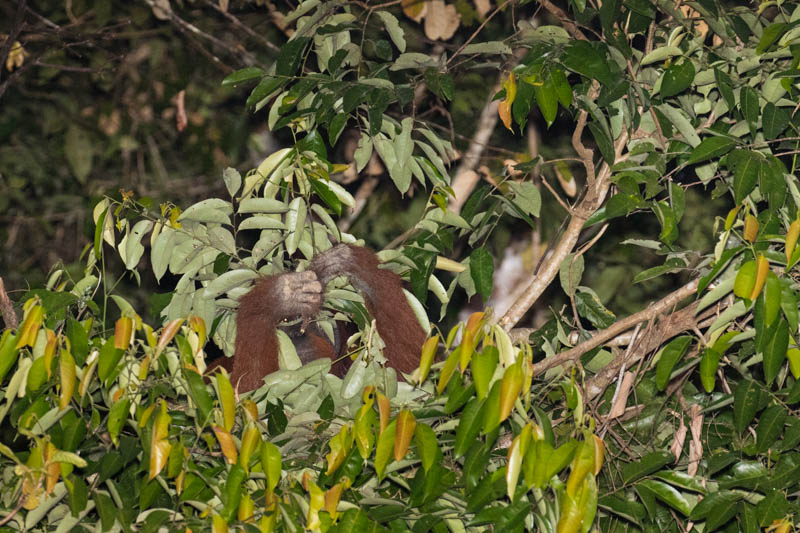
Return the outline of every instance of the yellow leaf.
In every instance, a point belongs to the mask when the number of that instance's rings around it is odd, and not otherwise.
[[[595,458],[594,467],[594,476],[598,475],[602,467],[604,458],[604,441],[597,435],[593,435],[594,445]]]
[[[369,386],[365,386],[362,392],[362,402],[363,406],[371,407],[374,402],[376,390],[376,386],[370,385]]]
[[[511,106],[505,99],[498,104],[498,113],[499,117],[505,126],[508,130],[513,131],[512,125],[511,110]]]
[[[506,95],[505,100],[508,102],[509,106],[514,102],[516,95],[517,89],[516,78],[514,72],[510,72],[506,80],[503,85],[506,91]]]
[[[330,439],[329,443],[330,451],[326,456],[326,460],[328,464],[326,475],[329,475],[337,469],[343,462],[350,450],[353,440],[349,425],[344,425],[336,435]]]
[[[33,346],[35,342],[44,317],[44,308],[39,304],[34,304],[27,313],[24,321],[19,330],[20,332],[15,349],[18,349],[27,346]]]
[[[228,533],[228,526],[226,520],[219,515],[215,513],[212,517],[212,533]]]
[[[742,203],[730,210],[726,217],[725,226],[725,231],[729,231],[733,226],[736,220],[738,213],[742,206]]]
[[[523,460],[529,446],[532,434],[532,425],[528,423],[514,439],[508,450],[507,456],[508,462],[506,472],[506,476],[507,492],[509,499],[513,501],[516,488]]]
[[[5,67],[9,72],[16,68],[22,67],[24,59],[27,54],[23,46],[19,41],[14,41],[6,59]]]
[[[149,479],[151,480],[157,476],[160,472],[166,466],[171,446],[169,442],[165,440],[153,440],[151,448],[151,454],[149,468]]]
[[[206,326],[204,320],[200,317],[195,315],[189,318],[189,324],[192,330],[197,334],[199,341],[199,345],[202,346],[206,343]]]
[[[254,422],[259,420],[258,410],[257,405],[253,401],[249,399],[245,399],[240,402],[240,404],[243,409],[249,420]]]
[[[521,358],[515,363],[507,368],[502,379],[500,396],[499,419],[500,422],[504,421],[510,414],[516,400],[519,396],[522,386],[524,376],[522,368]]]
[[[394,460],[399,461],[405,456],[407,452],[416,427],[416,421],[414,416],[409,410],[403,410],[397,415],[396,431],[394,445]]]
[[[217,373],[216,377],[218,394],[223,413],[223,426],[226,431],[231,431],[233,427],[235,419],[235,400],[234,391],[229,379],[223,373]]]
[[[324,499],[324,508],[329,514],[334,521],[335,521],[338,515],[337,507],[340,500],[341,494],[344,488],[344,483],[337,483],[325,492]]]
[[[756,261],[756,274],[755,281],[749,299],[754,300],[758,297],[766,281],[767,275],[769,271],[769,261],[763,254],[759,254]]]
[[[375,442],[374,426],[376,425],[376,419],[375,412],[370,405],[363,405],[356,414],[354,421],[354,433],[355,441],[357,445],[359,453],[364,460],[370,456]]]
[[[786,235],[785,246],[785,252],[787,259],[787,265],[791,259],[792,253],[793,253],[798,240],[798,236],[800,236],[800,220],[794,220],[790,225]]]
[[[43,357],[45,358],[45,366],[47,374],[48,380],[51,376],[52,368],[52,361],[55,351],[57,344],[57,338],[54,331],[49,329],[45,329],[46,336],[47,340],[45,348]]]
[[[133,325],[133,321],[130,317],[124,316],[117,319],[115,326],[114,345],[116,349],[127,350],[130,345],[132,339]]]
[[[469,318],[465,327],[462,342],[460,346],[460,354],[459,356],[461,372],[464,373],[469,365],[471,359],[479,339],[479,334],[484,324],[485,312],[475,312]]]
[[[58,480],[61,470],[61,462],[51,460],[52,456],[55,454],[56,450],[55,446],[51,443],[47,442],[44,449],[44,458],[46,470],[46,477],[45,494],[51,494]]]
[[[427,340],[423,345],[420,360],[418,378],[418,384],[424,382],[428,375],[438,347],[439,340],[439,336],[435,335]]]
[[[68,350],[64,349],[60,355],[60,374],[61,388],[59,400],[59,408],[64,409],[68,406],[74,393],[76,377],[76,368],[74,359],[72,355]]]
[[[261,434],[257,427],[251,423],[244,431],[241,441],[241,446],[239,458],[239,462],[246,473],[249,473],[249,464],[251,455],[261,443]]]
[[[565,493],[561,503],[561,510],[559,520],[557,526],[557,533],[576,533],[580,530],[583,520],[585,512],[584,505],[581,503],[586,500],[586,482],[584,480],[577,489],[577,493],[571,496],[569,492]]]
[[[238,509],[237,515],[239,522],[251,522],[254,514],[254,502],[248,492],[242,495]]]
[[[405,15],[411,19],[418,23],[422,20],[426,13],[426,0],[402,0],[402,8]]]
[[[303,487],[309,492],[309,507],[308,511],[306,529],[313,531],[320,531],[321,526],[321,522],[319,518],[319,512],[325,504],[325,494],[310,478],[310,473],[306,471],[303,477]]]
[[[749,213],[747,213],[745,220],[744,231],[743,236],[746,241],[753,243],[756,241],[759,227],[759,223],[756,217]]]
[[[787,350],[786,356],[789,361],[789,367],[793,377],[796,379],[800,378],[800,349],[794,347]]]
[[[380,426],[379,424],[379,434],[382,433],[389,423],[391,412],[390,401],[388,397],[378,391],[377,396]]]
[[[262,443],[261,455],[262,469],[265,473],[267,482],[266,487],[268,493],[272,493],[281,479],[282,462],[280,452],[276,445],[268,441]]]
[[[213,425],[212,428],[222,449],[222,452],[229,464],[235,464],[237,460],[237,452],[235,442],[230,432],[226,431],[223,427],[217,425]]]
[[[183,319],[174,319],[165,326],[159,338],[156,349],[155,358],[159,357],[163,350],[173,338],[183,323]]]
[[[571,466],[571,470],[566,485],[566,493],[576,499],[578,491],[583,487],[586,476],[595,471],[595,462],[596,458],[595,445],[594,441],[583,440],[578,445]]]
[[[443,365],[439,375],[439,380],[437,384],[437,394],[440,396],[447,386],[458,364],[462,347],[460,346],[453,350]]]

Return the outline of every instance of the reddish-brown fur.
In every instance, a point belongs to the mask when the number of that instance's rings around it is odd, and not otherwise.
[[[368,310],[376,322],[377,329],[386,346],[384,353],[388,365],[404,373],[411,373],[417,367],[422,345],[428,337],[416,318],[403,293],[401,279],[396,273],[380,268],[377,256],[366,248],[340,244],[316,256],[311,262],[310,269],[304,272],[275,275],[259,280],[250,292],[241,298],[236,322],[237,328],[235,351],[232,363],[226,361],[221,364],[231,370],[232,381],[242,392],[252,390],[263,384],[263,377],[278,370],[278,345],[275,329],[283,319],[301,317],[306,321],[315,316],[321,307],[323,290],[327,282],[340,275],[347,277],[352,285],[362,293]],[[294,343],[303,362],[324,357],[335,359],[337,355],[331,343],[311,325]]]

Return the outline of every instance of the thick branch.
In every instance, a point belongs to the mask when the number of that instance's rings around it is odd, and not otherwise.
[[[19,325],[18,318],[13,308],[13,305],[6,292],[2,278],[0,278],[0,314],[2,315],[6,328],[16,329]]]
[[[593,337],[574,347],[534,364],[533,374],[537,375],[557,366],[576,361],[585,353],[603,344],[640,323],[652,320],[660,315],[670,311],[683,300],[696,292],[699,279],[695,279],[643,310],[617,322],[608,328],[597,333]]]
[[[589,217],[593,213],[602,205],[611,184],[610,180],[611,168],[607,163],[603,163],[593,182],[588,182],[586,186],[586,194],[572,213],[568,226],[554,247],[551,255],[533,279],[528,287],[499,321],[500,326],[507,331],[513,327],[539,298],[558,274],[562,261],[573,249],[578,240],[584,224]],[[619,158],[628,140],[627,131],[623,131],[615,144],[615,159]]]

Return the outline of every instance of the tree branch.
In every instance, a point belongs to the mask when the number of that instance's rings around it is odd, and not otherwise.
[[[574,347],[534,364],[533,374],[538,375],[557,366],[576,361],[585,353],[599,346],[641,323],[652,320],[677,306],[684,299],[696,293],[699,279],[695,279],[687,284],[666,296],[654,304],[643,310],[617,322],[608,328],[597,333],[593,337]]]
[[[5,289],[3,280],[0,276],[0,314],[2,315],[6,328],[16,329],[19,325],[18,318],[13,308],[13,305]]]
[[[499,324],[507,331],[513,327],[539,298],[558,274],[561,263],[572,250],[577,242],[586,220],[602,205],[611,184],[610,180],[611,168],[605,161],[593,182],[587,180],[586,193],[581,201],[572,211],[568,226],[554,247],[551,255],[543,266],[542,270],[537,272],[530,285],[514,303],[500,320]],[[624,129],[615,143],[615,159],[619,159],[628,139],[628,132]]]

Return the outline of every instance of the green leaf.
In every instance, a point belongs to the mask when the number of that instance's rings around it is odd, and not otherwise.
[[[745,118],[751,126],[751,132],[758,120],[760,113],[759,97],[755,89],[748,86],[746,86],[741,89],[740,98],[740,105]]]
[[[509,185],[514,194],[513,203],[526,214],[539,218],[542,201],[541,194],[538,188],[533,184],[529,182],[516,183],[512,181]]]
[[[735,150],[727,157],[727,165],[729,169],[733,167],[734,175],[733,193],[734,195],[734,203],[738,205],[752,192],[758,180],[759,170],[762,160],[760,155],[748,150]]]
[[[119,509],[115,506],[113,501],[109,495],[103,492],[93,492],[93,498],[99,515],[100,515],[102,531],[109,531],[114,525],[117,516],[121,514]]]
[[[277,77],[269,76],[265,76],[251,92],[246,101],[246,107],[254,107],[274,92],[288,83],[288,80]]]
[[[588,126],[599,149],[603,158],[609,165],[613,165],[615,162],[615,157],[613,143],[611,139],[600,125],[595,122],[589,122]]]
[[[276,75],[280,77],[283,76],[287,77],[292,76],[296,73],[299,68],[306,46],[310,40],[308,37],[298,37],[288,41],[283,45],[275,62],[276,68]]]
[[[596,79],[604,85],[612,85],[614,82],[614,78],[611,73],[605,54],[600,52],[595,46],[584,40],[577,40],[570,43],[567,47],[562,59],[562,63],[569,69],[590,78]]]
[[[223,86],[236,85],[240,83],[264,76],[266,72],[262,69],[257,67],[245,67],[247,68],[240,69],[226,76],[221,83]]]
[[[583,255],[576,256],[573,254],[568,254],[561,263],[559,275],[562,288],[567,295],[571,297],[574,296],[577,287],[580,283],[584,270],[584,260]]]
[[[453,445],[453,452],[456,458],[464,455],[466,452],[474,443],[480,431],[483,417],[483,407],[484,403],[476,397],[467,403],[459,418],[459,424],[457,428]]]
[[[339,113],[332,119],[328,127],[328,136],[329,142],[331,146],[335,145],[337,141],[347,122],[349,115],[344,113]]]
[[[534,87],[537,104],[546,122],[548,129],[552,124],[556,118],[558,107],[558,96],[552,83],[548,82]]]
[[[105,341],[99,352],[98,359],[98,365],[97,369],[98,375],[101,381],[106,381],[112,374],[123,355],[124,351],[114,347],[114,339],[113,337]]]
[[[639,482],[636,486],[637,491],[643,489],[647,491],[658,499],[665,503],[670,507],[682,513],[683,515],[688,516],[691,510],[691,506],[684,496],[672,486],[657,480],[650,479]]]
[[[711,393],[715,387],[715,380],[719,362],[723,354],[711,348],[706,348],[703,353],[700,363],[700,367],[699,371],[702,385],[707,393]]]
[[[776,442],[782,431],[787,414],[783,406],[774,405],[769,407],[760,415],[758,424],[756,428],[756,441],[758,453],[764,453]]]
[[[233,464],[226,477],[225,486],[225,490],[223,494],[224,507],[220,514],[227,522],[232,520],[239,506],[240,502],[244,483],[247,478],[247,474],[242,466],[238,464]]]
[[[19,350],[16,346],[19,334],[16,335],[12,334],[12,329],[6,329],[0,338],[0,386],[8,372],[15,364],[18,360]]]
[[[573,93],[572,88],[569,84],[565,72],[559,68],[555,68],[550,71],[550,78],[557,95],[559,103],[566,109],[568,109],[572,103],[573,99]]]
[[[770,25],[763,29],[762,35],[756,48],[756,54],[761,55],[777,41],[792,25],[782,22],[778,22]]]
[[[729,110],[733,109],[736,104],[735,96],[732,87],[732,82],[729,76],[717,68],[715,68],[714,72],[716,84]]]
[[[790,112],[782,107],[778,107],[769,101],[764,108],[762,116],[762,130],[766,140],[772,140],[778,137],[786,128],[791,118]]]
[[[489,386],[499,361],[499,349],[495,346],[485,346],[482,351],[474,352],[470,365],[472,371],[472,375],[478,399],[483,400],[486,396],[489,390]]]
[[[641,521],[645,518],[646,514],[645,508],[637,502],[625,499],[621,497],[613,495],[606,495],[600,497],[598,501],[598,507],[617,515],[629,521],[638,526],[641,526]]]
[[[388,34],[392,41],[401,53],[405,52],[406,48],[406,42],[404,33],[396,17],[392,14],[386,11],[376,11],[376,13],[381,19]]]
[[[615,322],[616,316],[602,304],[597,295],[587,287],[579,287],[575,296],[576,300],[576,305],[579,315],[590,321],[593,325],[599,329],[603,329],[608,327]]]
[[[765,498],[760,501],[756,506],[756,513],[761,527],[768,527],[776,520],[786,517],[790,514],[789,503],[783,491],[773,490],[767,494]]]
[[[659,239],[667,245],[671,245],[678,236],[678,231],[677,222],[674,213],[669,205],[664,201],[658,201],[653,206],[653,211],[656,215],[662,227]]]
[[[685,269],[687,265],[684,260],[679,257],[670,257],[665,262],[665,264],[650,268],[638,273],[633,279],[633,283],[639,283],[662,275],[668,273],[673,273]]]
[[[674,456],[670,453],[666,451],[654,452],[644,455],[639,461],[626,464],[622,467],[622,472],[623,482],[627,484],[659,470],[674,460]]]
[[[375,469],[379,480],[383,478],[386,467],[392,459],[393,455],[396,427],[396,421],[392,420],[389,424],[379,436],[375,454]]]
[[[189,392],[199,412],[200,416],[198,421],[201,426],[205,424],[214,406],[214,400],[209,392],[206,384],[201,376],[196,372],[187,369],[185,373],[189,386]]]
[[[109,416],[107,424],[109,435],[116,447],[118,444],[118,437],[122,428],[127,420],[129,415],[130,403],[130,398],[126,397],[121,400],[114,403],[109,412]]]
[[[663,98],[668,98],[682,92],[689,87],[694,79],[696,71],[693,64],[690,60],[686,59],[680,63],[674,63],[668,67],[663,76],[660,92]]]
[[[663,391],[668,383],[673,369],[683,356],[692,341],[692,337],[688,336],[681,336],[672,340],[666,345],[662,351],[656,367],[656,385],[659,391]]]
[[[725,249],[718,260],[714,263],[709,273],[702,277],[698,285],[697,293],[701,295],[706,288],[719,274],[728,264],[731,259],[744,249],[743,245]]]
[[[690,519],[694,521],[706,520],[706,531],[713,531],[727,522],[736,515],[741,495],[730,491],[709,492],[692,510]]]
[[[105,230],[105,219],[109,211],[109,208],[106,208],[100,215],[95,226],[94,238],[93,245],[93,249],[95,257],[98,261],[100,259],[102,252],[103,234]]]
[[[69,492],[69,504],[72,516],[77,518],[81,512],[85,509],[88,502],[88,486],[82,477],[78,475],[73,475],[64,480]]]
[[[727,153],[737,144],[732,138],[717,136],[713,136],[705,139],[696,147],[692,151],[686,164],[693,164],[709,160],[718,158]]]
[[[434,463],[441,458],[441,452],[439,448],[436,435],[432,428],[428,424],[422,423],[417,423],[415,427],[415,442],[418,456],[425,472],[429,472]]]
[[[477,290],[483,297],[486,301],[490,296],[492,291],[494,266],[492,256],[485,247],[480,247],[473,250],[470,256],[470,274]]]
[[[757,411],[761,392],[757,384],[751,380],[744,380],[734,388],[734,424],[738,433],[742,434],[755,416]]]
[[[789,329],[787,321],[782,319],[773,327],[769,328],[769,332],[772,334],[763,350],[763,365],[766,385],[770,385],[777,375],[785,359],[789,341]]]
[[[771,270],[767,276],[766,282],[763,290],[759,298],[763,299],[765,311],[764,318],[764,325],[771,326],[777,317],[781,309],[781,300],[783,289],[780,279]]]
[[[522,80],[520,80],[517,86],[517,93],[512,105],[511,111],[513,120],[519,125],[521,129],[525,127],[530,111],[532,102],[536,94],[536,88],[532,85]]]

